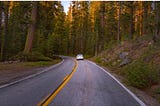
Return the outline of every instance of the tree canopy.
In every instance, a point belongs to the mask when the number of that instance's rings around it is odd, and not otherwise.
[[[124,40],[135,39],[141,36],[145,36],[149,34],[153,35],[153,39],[155,42],[160,41],[160,21],[159,23],[160,17],[160,3],[156,1],[155,2],[141,1],[101,1],[72,1],[69,8],[68,13],[64,12],[63,6],[60,1],[41,1],[37,2],[29,1],[25,1],[21,2],[17,1],[1,1],[0,4],[0,54],[0,60],[7,60],[11,58],[21,52],[26,53],[37,51],[45,56],[50,57],[55,54],[68,55],[74,55],[78,53],[82,53],[86,55],[94,56],[106,49],[113,43],[121,44]]]

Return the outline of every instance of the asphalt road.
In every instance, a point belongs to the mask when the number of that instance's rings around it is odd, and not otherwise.
[[[75,72],[72,77],[62,89],[51,102],[49,106],[142,106],[146,106],[138,98],[133,95],[129,93],[118,83],[111,76],[106,73],[102,69],[90,62],[86,60],[81,60],[79,61],[78,62],[78,66]],[[73,68],[75,64],[73,58],[63,57],[64,59],[63,63],[55,67],[54,66],[50,68],[50,70],[37,76],[28,79],[12,85],[7,87],[1,88],[0,91],[0,106],[35,106],[42,101],[50,94],[57,89],[57,88],[64,80],[65,77],[71,73]]]

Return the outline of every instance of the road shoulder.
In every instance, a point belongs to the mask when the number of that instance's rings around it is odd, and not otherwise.
[[[160,104],[152,97],[146,94],[145,92],[133,87],[129,86],[123,82],[123,77],[120,76],[109,70],[108,69],[108,68],[98,64],[98,66],[99,66],[105,70],[103,71],[105,71],[110,74],[114,77],[121,83],[124,85],[126,85],[124,86],[128,88],[126,89],[128,89],[132,92],[139,98],[148,106],[160,106]],[[93,63],[97,65],[97,64],[93,62]]]
[[[62,62],[63,64],[63,59],[62,61],[57,61],[52,63],[54,64],[47,66],[49,65],[45,66],[46,65],[42,66],[29,67],[21,68],[23,67],[18,67],[11,69],[12,67],[9,69],[4,70],[0,70],[0,76],[1,74],[0,81],[0,88],[2,88],[13,84],[19,82],[30,78],[38,75],[49,70],[51,68],[61,64]],[[8,65],[4,66],[7,67],[7,66]]]

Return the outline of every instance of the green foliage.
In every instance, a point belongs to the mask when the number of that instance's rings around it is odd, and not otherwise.
[[[21,63],[25,66],[34,67],[36,67],[39,66],[37,67],[42,66],[47,66],[52,65],[56,63],[60,62],[60,58],[59,60],[49,61],[45,61],[31,62],[27,62]]]
[[[132,21],[133,23],[133,38],[135,39],[139,37],[141,31],[145,31],[145,35],[149,34],[153,36],[155,23],[155,16],[154,12],[150,9],[152,2],[143,2],[142,4],[145,8],[140,6],[141,2],[136,1],[132,2],[121,2],[121,12],[118,16],[118,2],[92,1],[91,2],[87,1],[73,1],[70,6],[68,14],[65,14],[63,7],[60,1],[53,1],[49,2],[39,1],[38,6],[37,20],[32,50],[39,52],[45,56],[50,57],[54,54],[73,54],[82,53],[88,55],[96,55],[106,49],[110,49],[114,44],[117,44],[117,40],[118,23],[120,19],[120,36],[121,40],[119,43],[124,40],[128,40],[130,38],[131,26]],[[10,57],[14,56],[18,53],[23,51],[26,39],[28,29],[31,18],[32,2],[0,2],[0,4],[3,8],[0,14],[4,13],[3,18],[1,15],[0,20],[5,23],[0,23],[1,28],[0,37],[0,48],[1,58],[6,56],[6,61]],[[143,14],[143,10],[138,9],[146,9],[146,15]],[[133,14],[130,10],[134,9]],[[137,13],[141,13],[138,16]],[[144,25],[145,29],[142,28]],[[3,4],[7,4],[6,6]],[[146,26],[144,22],[145,20]],[[133,18],[133,20],[130,19]]]
[[[93,57],[90,55],[84,55],[84,58],[87,59]]]
[[[160,94],[160,87],[156,89],[155,92],[156,94]]]
[[[141,89],[148,87],[149,87],[154,84],[157,83],[158,79],[158,72],[156,68],[153,64],[149,64],[142,62],[137,62],[133,63],[129,65],[127,65],[124,69],[123,67],[123,71],[124,71],[129,84],[138,88],[143,88]]]
[[[96,57],[95,62],[100,64],[102,61],[100,57]]]
[[[6,62],[6,64],[2,63],[0,63],[0,71],[9,70],[26,70],[27,68],[27,70],[31,68],[32,69],[35,67],[41,67],[53,65],[58,63],[62,60],[60,59],[55,59],[52,61],[45,61],[31,62],[21,62],[11,63],[7,64]]]
[[[27,61],[52,61],[52,59],[48,57],[46,57],[42,54],[38,52],[32,52],[27,54],[21,53],[20,53],[12,58],[10,59],[14,60]]]
[[[67,40],[67,35],[65,33],[65,24],[64,22],[65,18],[65,14],[64,14],[62,5],[57,1],[54,1],[50,2],[41,2],[39,3],[39,7],[37,27],[37,31],[35,39],[34,44],[33,50],[36,51],[40,52],[46,56],[48,57],[52,57],[54,53],[55,54],[62,54],[66,53],[67,43],[66,38]]]
[[[119,44],[114,40],[110,40],[110,41],[105,43],[105,49],[108,50],[106,49],[111,49],[115,46],[117,45],[115,44]]]
[[[10,58],[11,57],[15,55],[19,52],[23,50],[24,46],[27,33],[28,25],[28,24],[30,21],[29,15],[30,13],[30,2],[14,2],[13,8],[11,9],[12,13],[9,18],[8,23],[8,34],[9,38],[7,38],[8,45],[5,46],[8,46],[7,50],[7,54]]]

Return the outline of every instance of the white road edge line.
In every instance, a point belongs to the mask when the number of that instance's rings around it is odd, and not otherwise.
[[[134,94],[127,88],[119,81],[112,75],[104,69],[96,64],[97,63],[92,62],[88,60],[86,61],[91,62],[89,63],[93,64],[99,68],[101,69],[112,78],[121,86],[135,99],[141,106],[146,106],[146,104],[144,103]]]
[[[64,61],[64,60],[63,58],[61,62],[47,68],[42,71],[28,76],[16,81],[6,84],[0,86],[0,89],[10,86],[23,81],[34,77],[46,72],[53,68],[58,66],[62,64]]]

